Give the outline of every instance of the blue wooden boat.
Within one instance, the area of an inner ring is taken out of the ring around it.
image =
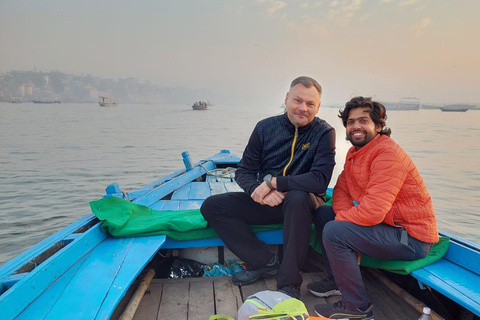
[[[223,242],[218,238],[178,241],[163,235],[115,238],[101,230],[101,223],[93,214],[89,214],[39,243],[0,267],[1,290],[0,301],[0,314],[2,319],[106,319],[118,317],[120,307],[125,308],[125,296],[133,296],[127,292],[135,291],[134,284],[140,288],[146,283],[140,281],[146,273],[151,280],[152,275],[145,268],[159,258],[158,251],[188,248],[223,247]],[[386,277],[396,285],[402,285],[403,289],[397,286],[410,299],[410,293],[425,301],[436,313],[437,318],[454,319],[480,319],[480,247],[447,234],[450,238],[450,244],[447,252],[439,261],[414,271],[406,276],[397,277],[389,273],[378,274],[372,278]],[[240,159],[225,149],[192,165],[188,152],[183,153],[184,168],[136,190],[124,193],[115,182],[106,188],[106,197],[116,197],[160,211],[198,209],[205,198],[213,194],[241,190],[235,181],[233,171]],[[257,232],[258,237],[269,244],[282,245],[282,229]],[[160,319],[174,319],[167,315],[163,317],[157,310],[156,317]],[[394,319],[408,319],[398,314]],[[439,305],[428,300],[433,296]],[[381,300],[383,295],[377,294],[376,299]],[[188,319],[204,319],[197,316]],[[216,310],[221,310],[217,301]],[[384,319],[393,318],[387,315]]]

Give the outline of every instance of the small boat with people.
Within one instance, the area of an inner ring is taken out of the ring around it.
[[[196,102],[192,105],[192,109],[195,110],[207,110],[207,106],[208,106],[206,102],[202,101],[198,101]]]
[[[220,273],[216,276],[204,276],[216,269],[220,270],[236,258],[229,256],[228,250],[213,229],[209,227],[199,212],[200,205],[210,195],[241,190],[235,180],[235,170],[241,158],[226,150],[193,163],[188,152],[181,153],[184,167],[135,190],[125,191],[116,182],[108,185],[104,196],[90,203],[91,212],[22,253],[0,267],[0,313],[3,319],[134,319],[208,319],[213,315],[228,315],[235,319],[239,308],[250,295],[266,290],[276,291],[274,278],[266,278],[247,286],[234,286],[228,273]],[[480,246],[441,232],[441,240],[426,258],[406,263],[401,261],[377,261],[362,257],[361,264],[368,294],[375,306],[375,319],[417,319],[425,306],[431,307],[433,319],[480,319]],[[309,293],[306,287],[308,281],[318,281],[325,273],[313,235],[310,245],[311,256],[310,265],[304,268],[301,300],[312,316],[314,304],[338,301],[341,297],[318,298]],[[283,234],[281,225],[251,226],[258,238],[282,252]],[[331,199],[332,190],[327,192]]]
[[[101,101],[99,101],[99,105],[103,107],[113,107],[117,106],[117,102],[113,101],[113,98],[104,96],[100,96]]]

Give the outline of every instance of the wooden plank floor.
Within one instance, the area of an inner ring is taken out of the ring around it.
[[[249,286],[239,287],[232,284],[231,277],[203,277],[201,278],[169,279],[153,279],[147,292],[144,296],[133,319],[138,320],[152,319],[165,320],[208,320],[209,316],[216,314],[226,314],[236,319],[238,309],[248,296],[262,290],[276,290],[276,280],[272,278],[263,279]],[[418,311],[394,293],[381,282],[376,275],[364,270],[363,274],[370,300],[375,304],[374,314],[376,320],[406,320],[416,319],[421,315]],[[304,282],[301,288],[301,299],[305,304],[310,314],[315,316],[314,305],[337,301],[342,297],[330,297],[326,299],[316,297],[309,293],[306,286],[309,282],[319,280],[325,276],[325,272],[317,272],[313,273],[303,273]],[[118,309],[111,319],[117,318],[120,312]]]

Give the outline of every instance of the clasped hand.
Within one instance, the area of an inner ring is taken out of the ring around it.
[[[273,207],[277,206],[282,203],[286,193],[276,190],[272,190],[267,186],[265,182],[262,182],[253,192],[251,196],[254,201],[262,205],[267,205]]]

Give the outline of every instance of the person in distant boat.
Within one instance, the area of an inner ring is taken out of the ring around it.
[[[300,271],[306,259],[314,210],[325,201],[325,192],[330,181],[335,163],[335,131],[327,122],[315,116],[320,109],[322,88],[315,79],[301,76],[293,80],[285,99],[286,113],[264,119],[258,122],[251,135],[235,175],[236,181],[245,192],[233,192],[215,195],[206,199],[200,209],[207,222],[214,228],[230,250],[246,263],[247,269],[232,276],[233,283],[237,285],[248,285],[263,277],[277,275],[277,288],[293,297],[299,297],[302,278]],[[268,249],[266,244],[258,239],[251,229],[250,225],[265,225],[283,222],[283,260],[281,265],[277,256]]]
[[[321,281],[308,284],[307,288],[313,294],[320,297],[327,297],[333,295],[342,295],[342,300],[332,304],[319,304],[315,306],[316,314],[328,318],[373,319],[373,305],[369,303],[358,263],[361,254],[381,259],[394,260],[415,260],[426,256],[434,243],[438,242],[439,238],[434,211],[431,198],[417,168],[405,151],[390,138],[391,130],[386,127],[386,109],[382,104],[360,96],[352,98],[339,113],[346,131],[346,138],[353,145],[347,153],[344,169],[339,176],[333,191],[332,206],[322,205],[315,211],[314,218],[318,240],[321,246],[324,263],[329,276]]]

